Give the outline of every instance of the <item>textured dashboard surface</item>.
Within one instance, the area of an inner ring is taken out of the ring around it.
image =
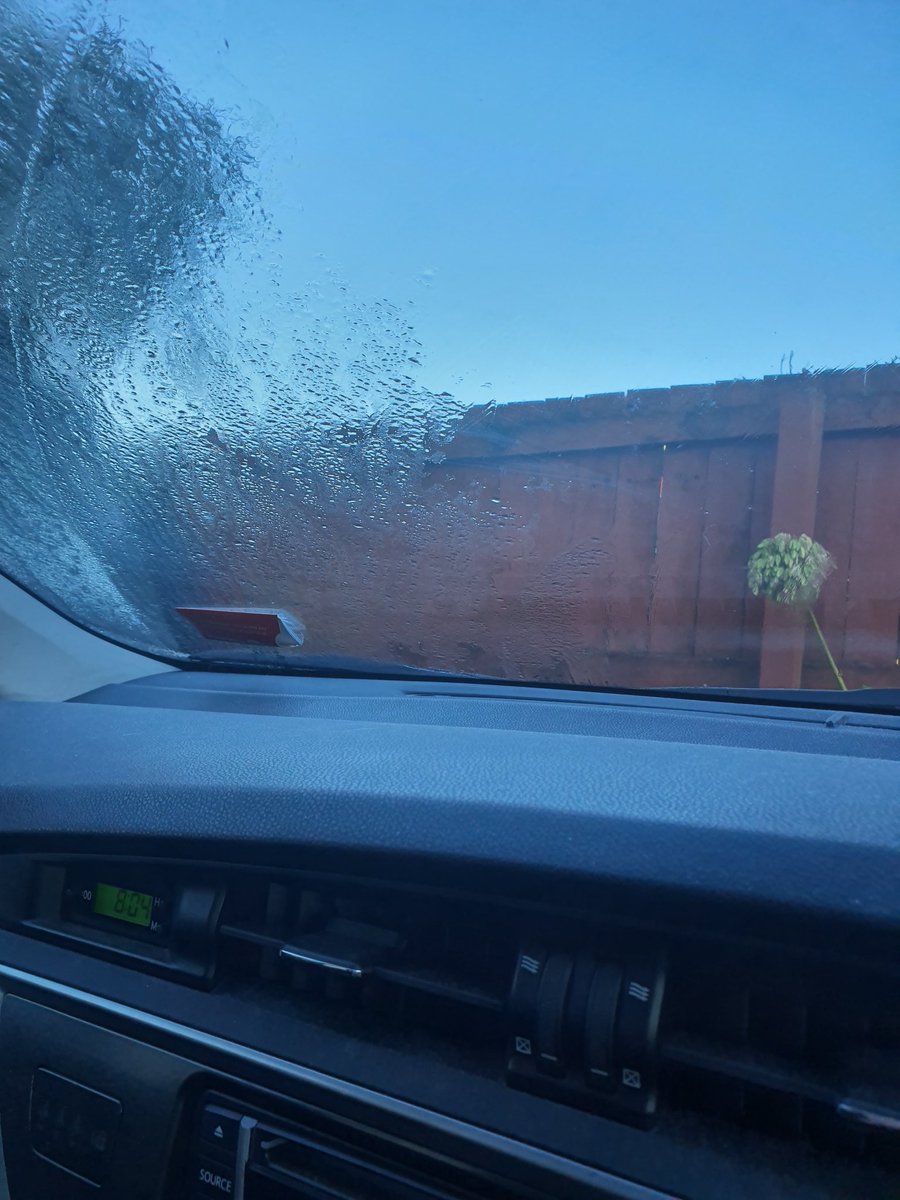
[[[870,712],[729,701],[706,697],[701,701],[657,694],[455,682],[241,674],[212,671],[175,671],[103,687],[78,698],[80,702],[307,719],[354,720],[584,735],[750,747],[861,757],[897,757],[900,718]]]
[[[124,846],[192,844],[393,854],[524,868],[745,898],[894,924],[900,919],[900,773],[892,725],[869,731],[828,726],[826,713],[810,713],[808,725],[787,709],[793,749],[747,746],[747,726],[764,714],[737,715],[737,705],[724,705],[715,742],[697,731],[718,706],[668,703],[666,737],[647,736],[646,723],[659,720],[659,705],[632,703],[625,722],[633,736],[587,731],[581,704],[553,704],[555,729],[528,730],[528,708],[544,702],[521,699],[508,706],[520,713],[526,729],[414,722],[415,706],[406,723],[314,717],[289,722],[280,716],[101,703],[3,704],[0,714],[0,849],[90,846],[114,837]],[[809,752],[805,738],[833,739],[833,752]],[[779,726],[779,710],[771,709],[755,729]],[[877,758],[864,748],[868,733],[878,740]],[[683,726],[683,740],[675,740],[673,722]]]

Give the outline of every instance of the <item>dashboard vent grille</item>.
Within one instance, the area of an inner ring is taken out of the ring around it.
[[[295,882],[236,881],[228,892],[218,930],[217,988],[262,994],[271,1006],[292,1003],[305,1022],[341,1036],[386,1042],[445,1058],[449,1050],[455,1063],[546,1098],[638,1124],[650,1123],[656,1108],[655,1035],[665,988],[663,956],[644,940],[573,919],[508,906],[498,901],[444,897],[394,888],[308,880]]]
[[[350,1006],[411,1025],[464,1034],[467,1043],[482,1037],[497,1040],[515,954],[516,933],[492,915],[489,921],[476,906],[425,899],[421,894],[354,889],[352,885],[259,883],[238,885],[229,891],[219,928],[217,977],[222,981],[253,981],[259,986],[314,1003]]]
[[[429,1030],[476,1070],[506,1075],[509,1084],[620,1120],[651,1122],[658,1106],[678,1122],[700,1112],[708,1129],[720,1124],[873,1165],[900,1169],[900,980],[863,966],[840,965],[824,957],[739,941],[729,945],[690,937],[656,938],[656,951],[648,940],[549,919],[547,924],[514,908],[397,889],[309,879],[277,882],[242,880],[229,889],[219,928],[217,978],[221,986],[259,989],[301,1005],[304,1018],[366,1037],[384,1037],[391,1022],[404,1038],[413,1030]],[[590,1067],[602,1060],[605,1087],[596,1086]]]
[[[743,952],[733,960],[710,964],[686,955],[671,965],[659,1052],[664,1091],[669,1107],[687,1108],[785,1139],[806,1141],[820,1149],[891,1166],[900,1166],[900,997],[895,983],[857,969],[841,971]]]

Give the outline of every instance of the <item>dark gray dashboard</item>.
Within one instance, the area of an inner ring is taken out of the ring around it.
[[[0,1107],[14,1200],[36,1187],[79,1199],[97,1190],[35,1149],[35,1087],[64,1109],[85,1091],[107,1097],[122,1127],[99,1194],[192,1200],[247,1181],[248,1200],[296,1180],[306,1153],[319,1154],[326,1171],[358,1172],[408,1170],[442,1195],[502,1196],[736,1197],[891,1195],[900,1121],[900,762],[897,717],[823,709],[412,681],[334,680],[177,672],[100,690],[71,703],[0,705],[0,1064],[9,1083]],[[157,937],[87,911],[94,880],[143,893],[168,914]],[[245,1122],[238,1174],[202,1141],[206,1110]],[[130,1178],[136,1108],[155,1142],[139,1180]],[[585,1076],[584,1061],[609,1067],[615,1086]],[[554,1048],[539,1064],[525,1043]]]
[[[898,718],[668,700],[631,701],[508,690],[332,682],[175,674],[103,691],[91,703],[3,705],[0,709],[0,848],[118,839],[129,844],[212,846],[243,852],[373,855],[476,864],[743,899],[894,925],[900,918],[900,722]]]

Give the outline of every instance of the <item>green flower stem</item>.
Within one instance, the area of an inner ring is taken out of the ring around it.
[[[835,662],[816,617],[811,607],[806,609],[822,646],[828,662],[841,690],[846,691],[848,690],[842,675]]]

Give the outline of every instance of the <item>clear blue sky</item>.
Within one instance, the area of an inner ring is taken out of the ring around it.
[[[407,313],[425,350],[419,382],[469,401],[524,399],[773,373],[792,350],[794,368],[861,364],[900,355],[900,6],[895,0],[733,0],[202,0],[107,0],[104,11],[153,48],[153,56],[188,92],[228,110],[256,144],[263,200],[281,234],[275,253],[283,281],[298,287],[331,267],[359,301],[387,298]]]

